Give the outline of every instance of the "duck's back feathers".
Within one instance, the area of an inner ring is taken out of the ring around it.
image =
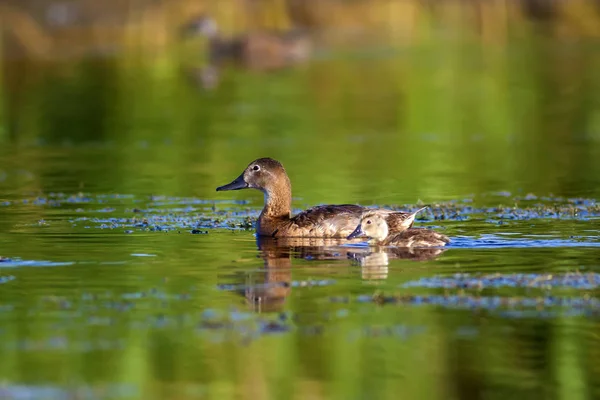
[[[313,207],[302,212],[292,218],[285,224],[280,226],[272,235],[274,237],[345,237],[351,233],[358,223],[365,208],[357,205],[343,204],[345,205],[326,205]]]
[[[361,216],[366,212],[375,212],[385,218],[388,225],[389,232],[392,234],[402,232],[409,228],[413,225],[416,212],[411,213],[407,212],[401,212],[383,209],[372,209],[361,206],[349,204],[341,205],[325,205],[313,207],[304,211],[293,217],[284,225],[278,225],[278,229],[270,236],[277,237],[329,237],[333,238],[340,237],[346,238],[356,227],[360,222]]]

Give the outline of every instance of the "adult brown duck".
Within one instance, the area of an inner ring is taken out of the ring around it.
[[[300,213],[295,216],[291,217],[292,193],[290,180],[282,164],[272,158],[260,158],[250,163],[239,177],[227,185],[217,187],[217,191],[237,190],[249,188],[258,189],[264,193],[264,207],[257,221],[256,231],[259,236],[285,237],[312,237],[345,238],[353,232],[365,212],[372,209],[362,206],[349,204],[316,206]],[[423,207],[413,212],[403,212],[381,209],[377,210],[387,221],[388,230],[392,232],[401,232],[413,226],[416,214],[427,207]]]

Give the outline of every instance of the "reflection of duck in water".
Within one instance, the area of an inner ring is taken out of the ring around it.
[[[282,308],[286,299],[291,292],[292,274],[291,251],[290,247],[280,247],[262,244],[260,241],[256,241],[261,255],[264,261],[264,271],[249,273],[246,278],[244,294],[249,305],[256,311],[274,311]]]
[[[429,229],[419,228],[410,228],[398,233],[390,232],[385,216],[375,209],[364,213],[361,218],[360,222],[356,228],[347,238],[351,239],[362,236],[366,236],[370,238],[370,244],[382,246],[393,246],[406,248],[417,247],[443,247],[451,240],[446,236]]]
[[[247,273],[244,284],[244,289],[240,294],[244,295],[249,305],[256,311],[274,311],[282,309],[286,299],[291,293],[293,281],[292,276],[292,258],[319,262],[318,267],[329,266],[339,266],[341,261],[354,260],[360,265],[363,279],[387,279],[387,263],[393,259],[411,259],[419,261],[432,260],[445,250],[437,248],[405,248],[383,247],[377,248],[375,252],[372,247],[362,246],[348,246],[349,240],[337,238],[275,238],[257,236],[257,243],[260,256],[264,261],[264,271]]]
[[[200,77],[205,86],[213,86],[217,83],[219,69],[228,64],[256,71],[272,71],[289,67],[308,60],[312,52],[312,43],[306,34],[300,31],[274,32],[267,31],[261,32],[252,32],[234,37],[226,38],[219,35],[218,26],[215,20],[203,14],[184,26],[183,31],[184,36],[201,35],[208,39],[208,65],[200,71]]]
[[[261,236],[281,237],[327,238],[345,238],[353,232],[364,212],[372,209],[352,204],[317,206],[304,211],[291,218],[291,207],[292,197],[291,184],[287,174],[281,163],[270,158],[261,158],[250,163],[241,175],[232,182],[216,189],[218,191],[236,190],[248,188],[254,188],[262,191],[265,195],[265,204],[257,223],[257,234]],[[376,211],[386,220],[386,229],[390,232],[395,233],[404,231],[412,226],[417,213],[425,208],[409,213],[380,209]]]
[[[348,243],[347,239],[310,238],[275,238],[257,236],[257,242],[260,256],[264,261],[264,271],[250,273],[246,278],[244,294],[248,302],[257,311],[271,311],[281,308],[287,297],[291,293],[292,279],[292,258],[303,259],[309,261],[320,261],[319,267],[332,266],[328,261],[344,261],[350,258],[356,259],[358,253],[362,252],[366,254],[371,251],[366,247],[359,249],[341,246]]]

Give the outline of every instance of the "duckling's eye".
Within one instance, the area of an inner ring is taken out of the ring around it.
[[[256,164],[253,168],[254,171],[259,171],[260,169],[261,168],[257,165]]]
[[[367,220],[367,224],[371,224],[371,220]]]

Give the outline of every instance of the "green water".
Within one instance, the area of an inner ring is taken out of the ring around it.
[[[593,281],[598,270],[600,174],[600,66],[597,43],[562,43],[536,38],[499,49],[455,44],[422,46],[400,52],[321,57],[307,66],[271,75],[229,71],[218,89],[207,93],[190,84],[172,60],[105,61],[44,66],[5,62],[3,130],[0,134],[0,255],[12,260],[0,262],[0,398],[334,398],[338,399],[411,398],[594,398],[600,394],[598,288],[581,284],[534,286],[539,279],[580,272]],[[215,188],[234,179],[251,160],[267,155],[283,162],[291,178],[297,210],[320,203],[352,203],[401,207],[421,202],[434,205],[416,224],[436,229],[452,237],[451,247],[437,255],[380,253],[361,247],[258,243],[247,225],[262,208],[263,195],[255,191],[215,192]],[[442,276],[453,280],[456,274],[536,274],[528,285],[432,288],[413,283]]]

